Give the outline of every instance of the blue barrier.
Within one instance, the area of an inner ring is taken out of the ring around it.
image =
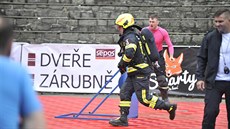
[[[112,91],[108,94],[107,95],[97,106],[92,112],[84,113],[83,113],[84,111],[91,103],[100,93],[106,86],[119,72],[119,69],[111,78],[111,79],[106,82],[106,83],[90,101],[81,109],[79,113],[69,113],[61,115],[55,116],[55,118],[59,118],[76,119],[93,120],[109,120],[113,118],[107,118],[110,117],[117,117],[121,115],[104,114],[95,114],[96,111],[105,101],[116,89],[117,88],[122,85],[125,81],[127,77],[127,75],[126,73],[122,75],[119,79],[118,85],[112,89]],[[131,104],[130,113],[128,117],[131,118],[137,118],[138,116],[138,102],[135,94],[133,94]],[[100,118],[95,118],[95,116],[100,116]],[[83,115],[84,117],[80,117]],[[89,116],[90,117],[85,117],[87,116]]]

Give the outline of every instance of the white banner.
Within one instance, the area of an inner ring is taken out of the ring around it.
[[[118,71],[117,65],[120,59],[117,55],[119,51],[119,45],[87,44],[27,44],[23,46],[21,63],[26,66],[27,66],[29,71],[32,76],[34,84],[35,91],[54,92],[60,92],[83,93],[97,93],[106,82],[110,80],[113,75]],[[117,86],[120,75],[121,74],[117,74],[105,88],[101,93],[108,93],[116,86]],[[119,88],[113,92],[115,93],[119,93]]]
[[[34,87],[36,91],[51,92],[91,93],[97,93],[101,87],[105,85],[106,81],[110,80],[113,75],[118,71],[117,65],[120,59],[117,54],[120,49],[118,45],[89,44],[31,44],[20,42],[13,44],[13,50],[12,48],[11,58],[16,61],[20,62],[26,67],[27,67],[33,79],[34,83]],[[196,60],[196,54],[199,48],[198,47],[174,46],[175,50],[174,57],[176,61],[172,62],[169,61],[167,56],[165,57],[167,65],[170,66],[166,70],[168,77],[171,93],[179,94],[192,95],[199,95],[203,93],[195,88],[196,78],[195,79]],[[101,93],[108,93],[116,86],[117,86],[120,75],[119,73],[106,87]],[[152,90],[157,88],[157,83],[153,75],[150,80],[151,88]],[[119,88],[113,92],[115,93],[119,93]]]
[[[12,44],[12,48],[10,58],[12,58],[14,61],[21,62],[21,57],[22,59],[21,54],[22,46],[26,44],[27,44],[29,43],[21,42],[15,42]]]

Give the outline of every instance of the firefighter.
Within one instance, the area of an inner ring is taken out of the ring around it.
[[[128,126],[128,119],[127,117],[129,113],[129,109],[131,104],[131,95],[135,92],[139,102],[145,106],[155,109],[162,109],[168,111],[170,120],[174,120],[177,107],[177,104],[166,103],[162,100],[155,96],[149,95],[149,82],[150,74],[152,70],[147,62],[139,36],[137,32],[135,32],[134,25],[135,21],[132,15],[128,13],[123,14],[119,15],[115,22],[118,31],[120,35],[119,44],[121,48],[120,54],[121,58],[120,62],[118,63],[118,67],[122,75],[127,71],[128,76],[125,82],[121,87],[120,92],[120,101],[119,105],[120,109],[120,117],[116,119],[108,121],[110,125],[117,126]]]

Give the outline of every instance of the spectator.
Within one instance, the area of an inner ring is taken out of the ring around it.
[[[13,31],[12,27],[9,23],[4,17],[0,16],[0,100],[1,104],[0,109],[0,129],[20,129],[18,128],[25,129],[45,129],[45,120],[43,114],[42,107],[34,91],[29,75],[20,65],[13,61],[9,57],[12,43]]]
[[[197,80],[197,89],[201,90],[205,90],[205,103],[203,120],[202,125],[202,129],[214,129],[216,120],[220,110],[219,107],[222,99],[222,95],[225,94],[227,113],[228,125],[228,129],[230,129],[230,76],[229,72],[230,66],[230,10],[226,9],[219,9],[214,15],[214,21],[215,29],[207,33],[203,39],[197,58],[197,69],[196,74]]]

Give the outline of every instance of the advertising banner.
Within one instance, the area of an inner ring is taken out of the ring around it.
[[[10,58],[14,60],[14,61],[21,62],[22,56],[21,57],[22,50],[22,46],[26,44],[27,44],[29,43],[21,42],[15,42],[12,44],[12,48]]]
[[[120,50],[118,45],[109,45],[87,44],[30,44],[28,45],[23,45],[22,57],[22,64],[28,67],[30,73],[33,78],[34,85],[35,91],[56,92],[62,92],[85,93],[97,93],[100,89],[115,74],[118,70],[117,66],[119,59],[116,53]],[[120,75],[117,75],[105,88],[101,93],[109,93],[113,87],[117,86]],[[113,93],[118,93],[119,90],[117,90]]]
[[[175,60],[173,61],[172,62],[169,58],[169,55],[166,49],[164,51],[164,55],[166,66],[166,71],[165,69],[167,80],[168,78],[168,84],[170,88],[170,92],[169,93],[173,94],[189,96],[203,96],[203,92],[197,90],[196,85],[195,85],[197,80],[195,76],[196,66],[197,62],[196,61],[197,54],[199,47],[182,47],[176,46],[178,47],[174,47],[174,56]],[[150,85],[152,89],[157,89],[158,83],[157,83],[155,74],[152,74],[150,81],[151,82]]]
[[[120,49],[118,45],[90,44],[36,44],[18,43],[14,43],[11,57],[15,60],[21,62],[29,71],[33,80],[35,90],[43,92],[59,92],[82,93],[97,93],[101,87],[105,85],[108,80],[118,71],[117,65],[120,59],[117,54]],[[195,76],[196,66],[196,58],[199,47],[179,46],[174,46],[174,61],[169,60],[169,56],[166,50],[164,53],[164,56],[166,64],[166,75],[170,89],[169,93],[172,94],[188,96],[203,96],[203,92],[197,90],[195,85],[197,80]],[[120,75],[120,72],[105,88],[101,93],[108,93],[116,86],[117,86]],[[153,90],[157,90],[158,85],[155,74],[153,73],[150,79],[150,88]],[[119,88],[114,91],[114,93],[119,93]]]

